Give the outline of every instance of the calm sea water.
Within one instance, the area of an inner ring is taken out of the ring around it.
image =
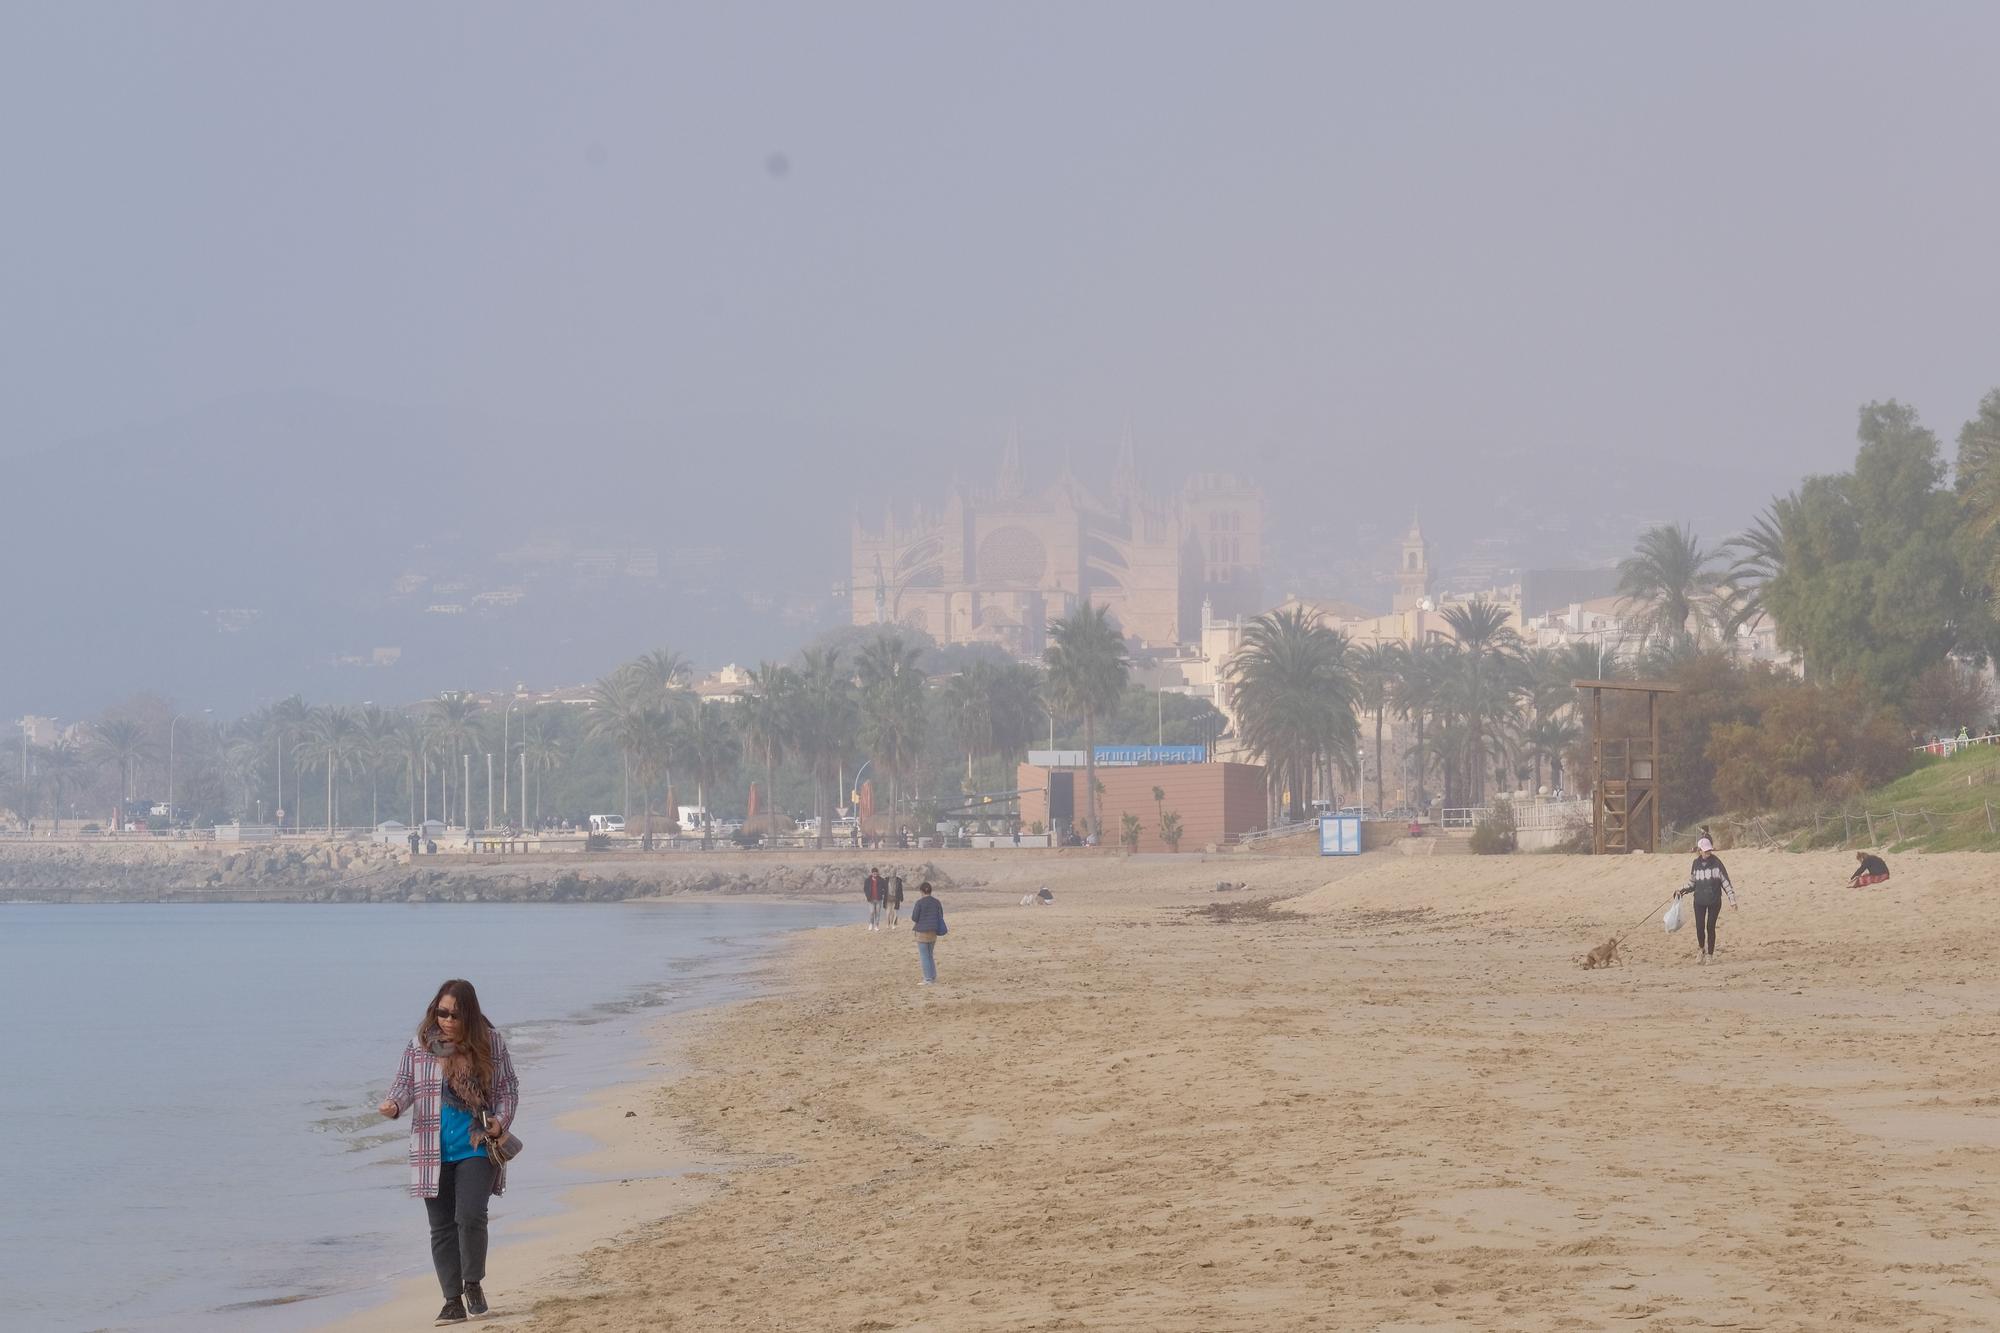
[[[465,975],[478,986],[484,1010],[506,1031],[523,1087],[518,1129],[530,1147],[494,1208],[496,1244],[507,1241],[512,1220],[558,1207],[558,1195],[577,1180],[554,1161],[590,1146],[549,1123],[597,1088],[634,1077],[648,1028],[664,1014],[740,995],[742,970],[786,931],[833,921],[832,908],[775,904],[247,905],[0,906],[0,1321],[10,1329],[278,1330],[308,1327],[385,1295],[394,1281],[430,1270],[422,1204],[405,1196],[407,1126],[375,1115],[405,1042],[439,981]]]

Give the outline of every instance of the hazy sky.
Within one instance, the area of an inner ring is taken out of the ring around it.
[[[674,442],[717,422],[762,422],[779,438],[881,448],[863,472],[908,469],[924,449],[988,444],[1011,426],[1049,451],[1134,433],[1177,461],[1209,448],[1286,467],[1359,451],[1632,448],[1718,465],[1753,453],[1801,470],[1845,464],[1858,402],[1899,395],[1948,438],[2000,376],[2000,176],[1994,172],[2000,8],[1989,4],[1390,5],[936,4],[41,4],[0,8],[0,159],[7,173],[0,269],[0,454],[35,449],[244,393],[299,388],[553,424],[642,423]]]

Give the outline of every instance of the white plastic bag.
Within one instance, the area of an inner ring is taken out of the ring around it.
[[[1662,919],[1664,931],[1671,933],[1679,930],[1683,924],[1682,903],[1681,897],[1676,896],[1666,910]]]

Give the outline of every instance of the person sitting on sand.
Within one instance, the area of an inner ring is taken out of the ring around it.
[[[1871,853],[1858,851],[1856,854],[1858,863],[1857,868],[1850,879],[1850,886],[1857,887],[1879,884],[1887,880],[1890,874],[1885,860]]]
[[[936,983],[936,972],[934,946],[938,938],[947,932],[941,903],[933,894],[933,887],[927,879],[918,886],[919,896],[912,909],[911,922],[919,953],[922,972],[922,984],[928,986]]]
[[[1715,955],[1716,931],[1724,893],[1733,907],[1737,905],[1737,897],[1725,867],[1716,855],[1710,837],[1701,837],[1697,843],[1697,854],[1687,880],[1674,896],[1693,893],[1697,936],[1697,963],[1706,963]]]
[[[414,1107],[410,1137],[411,1195],[425,1200],[434,1266],[446,1302],[435,1323],[451,1325],[488,1314],[483,1288],[488,1244],[488,1199],[505,1191],[505,1163],[488,1154],[485,1141],[504,1139],[518,1107],[519,1086],[505,1040],[482,1014],[472,983],[454,978],[441,984],[404,1052],[387,1097],[377,1106],[380,1114],[393,1120]]]

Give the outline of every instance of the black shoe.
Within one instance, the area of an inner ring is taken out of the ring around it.
[[[468,1282],[464,1284],[463,1301],[467,1315],[472,1318],[484,1317],[488,1312],[488,1306],[479,1282]]]
[[[455,1297],[446,1301],[434,1323],[438,1327],[467,1321],[466,1309],[461,1299]]]

